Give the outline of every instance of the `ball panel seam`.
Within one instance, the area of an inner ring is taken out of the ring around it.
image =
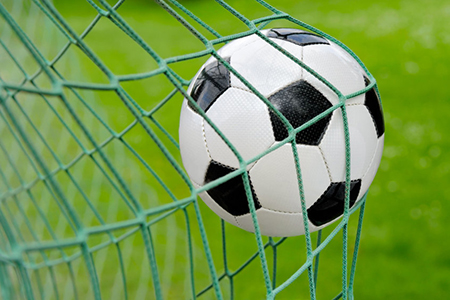
[[[369,171],[376,156],[379,145],[377,142],[377,148],[376,148],[372,157],[366,171],[365,172],[361,178],[365,178],[365,177]],[[377,139],[379,140],[384,136],[384,132],[383,135],[382,135]]]
[[[239,222],[236,216],[233,216],[238,226],[238,227],[242,228],[242,226]]]
[[[349,104],[345,104],[346,107],[355,106],[364,106],[364,103],[353,103]]]
[[[208,155],[210,159],[211,161],[212,159],[212,158],[207,144],[205,128],[204,123],[204,121],[206,120],[202,119],[202,134],[205,145],[206,150]]]
[[[286,214],[297,215],[302,215],[302,212],[293,212],[278,210],[273,209],[265,207],[262,207],[266,210],[272,211],[274,212]],[[301,205],[301,203],[298,204]]]
[[[327,171],[330,181],[330,182],[334,182],[333,181],[330,168],[329,169],[329,165],[326,159],[322,149],[319,144],[318,146],[317,146],[324,162],[326,167]]]

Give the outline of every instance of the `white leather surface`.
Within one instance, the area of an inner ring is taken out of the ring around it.
[[[303,62],[323,77],[338,89],[342,94],[347,95],[356,92],[364,88],[365,86],[363,75],[360,67],[355,65],[356,61],[350,61],[348,55],[346,56],[340,51],[336,50],[336,48],[329,45],[320,44],[316,45],[305,46],[303,50]],[[319,83],[323,86],[319,89],[326,97],[330,90],[328,87],[308,72],[305,72],[304,77],[307,81],[313,83],[316,88]],[[364,95],[359,96],[348,100],[347,104],[364,103]],[[334,96],[331,100],[337,99]],[[337,102],[332,102],[333,104],[337,104]]]
[[[278,149],[261,158],[252,168],[249,173],[256,194],[261,205],[266,208],[277,211],[290,213],[297,212],[301,212],[301,205],[298,180],[294,158],[290,144],[285,144]],[[309,146],[297,145],[303,184],[304,194],[307,207],[311,206],[329,186],[330,180],[321,154],[317,146]]]
[[[207,112],[207,115],[212,121],[237,149],[242,157],[247,160],[257,155],[270,147],[275,140],[274,138],[268,111],[266,105],[256,96],[249,92],[234,88],[228,88],[216,101]],[[209,124],[205,122],[205,133],[208,148],[211,158],[221,163],[235,168],[239,167],[238,159],[231,150]]]
[[[361,191],[360,196],[364,195],[364,193],[366,193],[375,177],[377,171],[381,160],[384,144],[384,139],[385,135],[384,134],[378,139],[377,148],[375,154],[371,163],[366,173],[362,179]]]
[[[347,115],[349,128],[350,138],[351,172],[351,179],[361,179],[369,167],[377,147],[377,137],[375,128],[369,112],[364,105],[347,106]],[[341,108],[333,112],[333,115],[324,137],[319,145],[324,155],[325,161],[327,162],[333,182],[338,182],[345,181],[345,140],[342,113]]]
[[[187,100],[185,99],[182,104],[180,120],[179,135],[180,151],[183,164],[191,180],[200,185],[204,183],[204,178],[210,159],[206,149],[202,128],[203,118],[191,110],[187,104]]]
[[[282,213],[261,208],[262,209],[257,210],[257,216],[260,229],[262,235],[270,236],[274,237],[295,236],[304,234],[303,217],[302,213]],[[250,232],[254,232],[253,220],[250,214],[242,216],[236,217],[236,221],[238,222],[238,226]],[[320,229],[316,227],[308,221],[310,233]]]
[[[245,37],[234,40],[229,42],[218,50],[218,54],[223,58],[231,56],[238,50],[239,50],[248,45],[258,40],[262,40],[256,35],[251,35]]]
[[[262,94],[267,97],[282,88],[296,81],[300,80],[303,69],[283,54],[261,39],[252,43],[235,52],[231,59],[231,65]],[[299,59],[301,59],[302,47],[289,42],[278,39],[270,39],[288,51]],[[248,90],[248,89],[235,75],[230,76],[232,86]]]

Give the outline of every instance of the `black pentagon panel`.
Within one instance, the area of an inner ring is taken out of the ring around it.
[[[294,128],[297,128],[326,110],[332,106],[325,96],[306,81],[301,80],[286,87],[272,95],[268,99],[287,119]],[[311,145],[318,145],[322,139],[331,118],[331,113],[320,120],[296,134],[296,142],[300,144]],[[281,141],[288,137],[288,131],[282,121],[274,112],[270,111],[270,118],[276,141]]]
[[[333,182],[317,201],[307,210],[309,220],[316,226],[320,226],[329,222],[339,217],[343,214],[344,210],[345,200],[345,182]],[[350,184],[350,208],[354,205],[358,197],[361,186],[361,180],[360,179],[356,180],[352,180]]]
[[[208,110],[208,109],[214,102],[230,85],[230,77],[229,70],[222,64],[218,61],[214,61],[207,65],[205,67],[202,71],[195,82],[190,95],[205,112]],[[192,104],[189,101],[188,104],[194,111],[196,110]],[[229,63],[230,63],[230,57],[228,57],[223,59]]]
[[[371,114],[376,130],[378,138],[383,135],[385,131],[384,119],[383,114],[381,102],[374,87],[372,89],[365,93],[365,105],[370,113]],[[365,81],[366,87],[370,84],[370,80],[366,77],[364,77]]]
[[[247,199],[243,180],[241,176],[237,176],[207,191],[214,201],[230,214],[234,216],[244,215],[250,212]],[[205,183],[208,183],[230,173],[236,169],[226,166],[215,161],[212,161],[208,167],[205,178]],[[256,209],[259,209],[261,206],[252,187],[252,192],[254,204]]]
[[[313,33],[297,29],[285,28],[278,28],[276,29],[272,29],[267,33],[267,37],[275,38],[289,41],[295,44],[302,46],[321,44],[325,44],[329,45],[329,42],[324,38],[320,36]]]

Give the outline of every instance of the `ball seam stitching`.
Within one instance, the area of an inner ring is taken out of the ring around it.
[[[328,163],[322,150],[319,144],[318,146],[317,146],[321,154],[323,160],[326,167],[327,171],[330,181],[330,182],[334,182],[333,181],[330,169]]]
[[[353,106],[363,106],[366,104],[360,103],[353,103],[351,104],[345,104],[346,107]]]
[[[300,212],[293,212],[278,210],[273,209],[262,206],[262,208],[263,208],[270,211],[282,213],[294,215],[302,215],[302,214],[301,210]]]
[[[211,161],[212,159],[207,143],[206,139],[206,135],[204,123],[204,119],[202,117],[202,134],[205,146],[208,156],[210,159]]]
[[[305,48],[301,47],[301,62],[304,62],[304,53],[303,49]],[[301,70],[300,77],[302,79],[304,79],[304,68],[300,66]]]
[[[230,83],[230,87],[234,89],[238,89],[252,94],[255,95],[252,91],[241,87],[235,86]]]
[[[369,171],[373,163],[378,150],[379,145],[380,146],[378,142],[380,139],[381,138],[377,138],[377,146],[372,157],[369,165],[367,169],[363,175],[361,176],[361,180],[363,180]]]
[[[202,184],[197,183],[196,181],[190,178],[188,179],[192,180],[190,181],[196,185],[199,185],[197,186],[202,187]],[[197,197],[199,194],[200,193],[197,193]]]

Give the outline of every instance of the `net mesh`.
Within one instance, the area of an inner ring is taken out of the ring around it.
[[[64,17],[60,10],[49,0],[11,1],[0,3],[0,208],[0,299],[148,299],[211,298],[224,299],[275,298],[280,292],[317,299],[318,287],[319,255],[340,232],[342,237],[334,252],[341,248],[338,271],[340,280],[336,298],[353,299],[353,284],[365,202],[365,198],[349,209],[350,163],[349,135],[344,101],[376,87],[375,80],[355,55],[339,41],[260,0],[244,4],[216,1],[214,11],[204,3],[157,0],[153,3],[138,3],[134,10],[149,10],[142,20],[121,7],[130,2],[124,0],[113,3],[103,0],[76,3],[80,18]],[[321,232],[310,234],[306,225],[306,236],[293,238],[268,238],[260,235],[246,166],[279,147],[275,146],[246,162],[185,91],[197,69],[213,55],[274,111],[288,128],[289,137],[278,145],[290,143],[294,154],[305,226],[307,222],[299,160],[294,135],[337,109],[341,109],[344,122],[346,153],[346,199],[343,219],[325,235]],[[339,96],[340,102],[298,128],[294,128],[268,101],[215,52],[226,42],[252,34],[256,34],[326,84]],[[320,75],[261,34],[259,30],[277,24],[305,28],[336,42],[358,60],[371,82],[365,89],[351,95],[344,95]],[[179,108],[183,98],[187,98],[234,152],[240,163],[239,169],[198,189],[192,185],[182,167],[177,139]],[[197,195],[236,176],[242,176],[256,231],[254,235],[227,225],[203,206]],[[353,233],[349,232],[349,216],[359,209]],[[247,18],[241,11],[260,10],[261,17]],[[210,24],[219,16],[227,19],[219,30]],[[323,278],[330,281],[331,268],[327,268]],[[232,22],[234,32],[226,31]],[[349,257],[349,247],[354,255]]]

